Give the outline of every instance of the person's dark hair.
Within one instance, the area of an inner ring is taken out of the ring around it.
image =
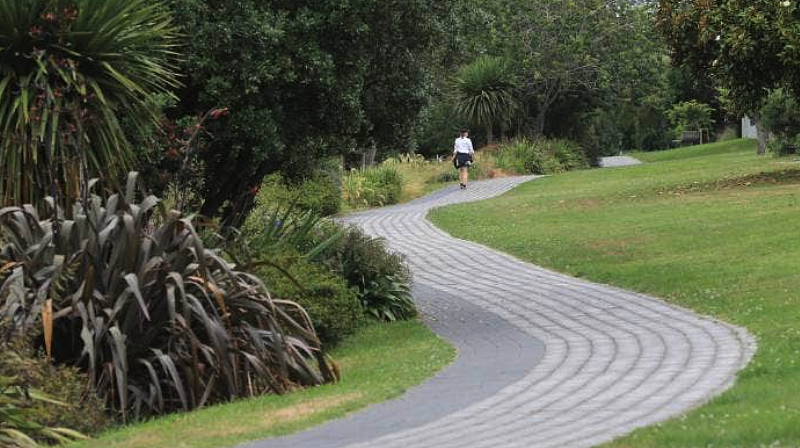
[[[466,128],[462,128],[460,132],[462,134],[470,132],[468,131],[470,130]]]

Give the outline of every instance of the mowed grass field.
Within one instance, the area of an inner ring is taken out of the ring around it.
[[[90,441],[72,444],[67,448],[219,448],[233,446],[247,441],[289,434],[344,415],[374,403],[397,397],[410,387],[420,383],[451,362],[455,355],[454,348],[439,338],[420,321],[377,324],[363,329],[343,342],[332,354],[341,369],[343,378],[340,383],[308,389],[281,396],[270,395],[207,408],[193,412],[173,415],[109,431]]]
[[[671,421],[638,431],[607,446],[620,448],[757,447],[800,447],[800,164],[791,158],[756,157],[754,142],[739,140],[662,152],[633,154],[648,163],[639,166],[567,173],[530,182],[497,199],[435,210],[430,214],[433,221],[456,236],[486,244],[526,260],[573,275],[650,294],[745,327],[758,338],[759,348],[751,364],[740,374],[736,386],[707,405]]]

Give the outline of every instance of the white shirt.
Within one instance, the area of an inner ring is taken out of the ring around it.
[[[460,137],[455,140],[454,149],[454,154],[457,153],[473,154],[474,152],[473,146],[471,140],[467,137]]]

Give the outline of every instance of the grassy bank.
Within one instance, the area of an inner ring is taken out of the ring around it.
[[[748,328],[759,340],[759,349],[752,363],[740,374],[736,386],[706,406],[664,424],[640,430],[607,446],[614,447],[800,447],[800,324],[800,195],[800,164],[790,160],[756,156],[754,142],[735,141],[635,156],[651,163],[634,167],[566,173],[529,183],[493,201],[454,206],[432,212],[432,220],[458,237],[478,241],[538,264],[581,277],[663,297],[667,300]]]
[[[362,330],[339,346],[332,354],[342,370],[343,378],[340,383],[301,391],[283,396],[267,396],[213,407],[190,413],[169,416],[107,432],[94,440],[68,446],[73,448],[219,448],[257,439],[288,434],[337,418],[371,404],[398,396],[410,387],[420,383],[448,364],[454,358],[454,349],[436,336],[420,322],[400,322],[370,326]]]

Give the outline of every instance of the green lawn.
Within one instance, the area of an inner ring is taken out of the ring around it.
[[[800,164],[788,158],[756,157],[754,142],[740,140],[670,151],[633,154],[651,163],[639,166],[567,173],[528,183],[497,199],[436,210],[430,215],[436,223],[458,237],[477,241],[544,266],[585,278],[659,296],[667,300],[748,328],[759,340],[759,351],[733,388],[704,407],[666,423],[642,429],[607,446],[612,447],[800,447],[800,203]]]
[[[417,321],[388,324],[377,324],[364,329],[344,342],[332,353],[342,371],[343,379],[339,384],[322,386],[282,396],[267,396],[208,408],[194,412],[174,415],[110,431],[91,441],[69,445],[69,448],[219,448],[257,439],[288,434],[339,417],[368,405],[398,396],[410,387],[420,383],[451,362],[455,355],[454,348],[436,336],[423,324]]]

